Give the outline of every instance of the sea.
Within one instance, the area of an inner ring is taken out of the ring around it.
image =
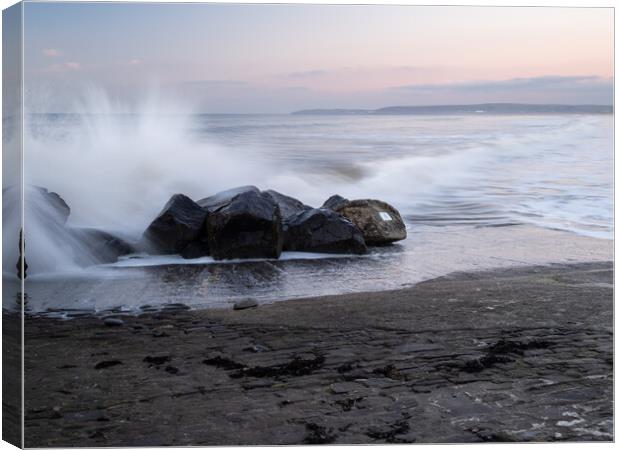
[[[254,297],[262,303],[301,297],[399,288],[454,271],[542,261],[539,249],[549,246],[548,254],[564,261],[582,257],[578,242],[596,242],[605,248],[611,247],[613,236],[613,114],[500,114],[482,113],[429,115],[220,115],[164,113],[104,113],[34,114],[29,118],[24,145],[24,183],[46,187],[62,196],[72,209],[68,225],[92,227],[114,232],[130,240],[137,239],[172,194],[181,192],[196,200],[235,186],[248,185],[277,190],[318,208],[333,193],[348,198],[376,198],[396,206],[406,223],[409,236],[405,241],[359,256],[286,253],[278,260],[216,262],[208,258],[187,261],[175,256],[135,255],[105,266],[80,267],[74,250],[59,243],[50,245],[55,238],[26,211],[27,256],[30,269],[26,287],[31,312],[69,315],[99,311],[138,311],[181,303],[193,307],[226,307],[239,298]]]

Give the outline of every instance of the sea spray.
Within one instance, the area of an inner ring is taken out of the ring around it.
[[[112,98],[103,90],[90,86],[68,114],[27,114],[25,143],[25,184],[32,186],[43,186],[61,195],[71,207],[68,225],[72,227],[92,227],[115,232],[130,240],[136,240],[172,194],[183,193],[196,200],[222,190],[241,185],[254,184],[263,189],[274,188],[318,207],[331,194],[337,193],[354,198],[379,197],[406,205],[415,191],[411,186],[418,186],[421,191],[433,188],[441,178],[454,180],[457,172],[464,173],[465,156],[459,154],[457,163],[426,157],[415,157],[362,164],[352,162],[339,171],[328,168],[323,172],[295,170],[269,158],[260,158],[268,152],[247,148],[229,148],[198,131],[206,118],[197,114],[191,106],[162,96],[160,91],[152,88],[141,102],[130,104]],[[67,234],[42,223],[39,209],[46,207],[35,190],[29,190],[26,214],[28,243],[32,272],[73,270],[93,261],[86,250]]]
[[[192,116],[188,113],[181,114],[176,104],[150,96],[141,104],[130,107],[111,100],[100,90],[89,90],[75,108],[75,114],[59,118],[48,115],[30,116],[25,144],[26,183],[43,186],[60,193],[72,207],[69,225],[101,227],[136,234],[143,229],[172,194],[182,192],[197,199],[232,185],[258,181],[256,174],[265,173],[256,167],[250,167],[231,152],[207,141],[198,139],[190,133]]]
[[[611,174],[610,164],[613,154],[611,120],[605,116],[574,116],[358,117],[236,116],[201,115],[197,108],[164,95],[154,88],[133,104],[115,99],[99,88],[88,88],[69,114],[28,114],[24,141],[26,183],[58,192],[72,208],[68,226],[85,226],[108,230],[130,240],[136,240],[173,193],[183,193],[196,200],[235,186],[253,184],[262,189],[274,189],[317,207],[333,193],[350,198],[378,198],[396,206],[410,224],[452,225],[456,224],[501,225],[526,222],[598,236],[608,236],[612,227]],[[29,236],[27,248],[33,259],[37,247],[47,263],[34,265],[33,274],[79,266],[84,258],[53,256],[63,247],[37,243],[37,236]]]

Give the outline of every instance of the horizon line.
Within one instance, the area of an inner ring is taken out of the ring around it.
[[[415,108],[462,107],[512,105],[516,106],[553,107],[606,107],[614,109],[613,103],[532,103],[508,102],[487,102],[483,103],[456,103],[436,104],[408,105],[404,104],[400,105],[389,105],[376,108],[353,108],[341,107],[323,108],[319,107],[315,108],[306,108],[283,112],[196,112],[192,113],[170,112],[161,112],[158,114],[181,115],[288,115],[305,111],[358,111],[371,112],[395,108]],[[29,115],[64,114],[65,115],[93,115],[104,114],[127,115],[143,114],[140,112],[121,112],[105,113],[101,112],[83,113],[68,111],[55,111],[51,112],[35,112],[25,113]],[[4,115],[5,120],[14,115]]]

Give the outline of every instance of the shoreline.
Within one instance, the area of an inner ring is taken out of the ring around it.
[[[608,261],[613,260],[613,241],[576,235],[570,232],[550,230],[529,225],[517,225],[509,227],[419,227],[412,231],[406,240],[388,247],[373,249],[372,253],[358,257],[343,256],[315,259],[306,257],[302,259],[225,262],[221,264],[187,264],[144,267],[98,268],[81,276],[41,279],[27,278],[26,288],[29,298],[28,306],[32,312],[71,310],[80,315],[101,311],[127,309],[139,312],[143,306],[158,308],[170,303],[182,303],[194,309],[231,308],[234,301],[252,297],[261,305],[294,299],[359,292],[378,292],[403,288],[457,271],[469,272],[561,263]]]
[[[503,268],[489,271],[459,272],[422,282],[403,289],[287,300],[240,311],[217,309],[159,311],[141,315],[116,314],[125,324],[108,328],[100,317],[78,317],[71,320],[26,316],[26,447],[58,446],[203,445],[336,443],[529,441],[580,440],[613,440],[613,264],[609,262],[582,263]]]

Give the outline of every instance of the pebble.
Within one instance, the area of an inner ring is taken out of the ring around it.
[[[245,299],[237,301],[235,301],[233,308],[235,310],[241,310],[259,306],[258,305],[257,300],[249,298],[251,299]]]
[[[103,321],[106,326],[113,327],[122,326],[124,325],[124,321],[118,318],[108,317]]]

